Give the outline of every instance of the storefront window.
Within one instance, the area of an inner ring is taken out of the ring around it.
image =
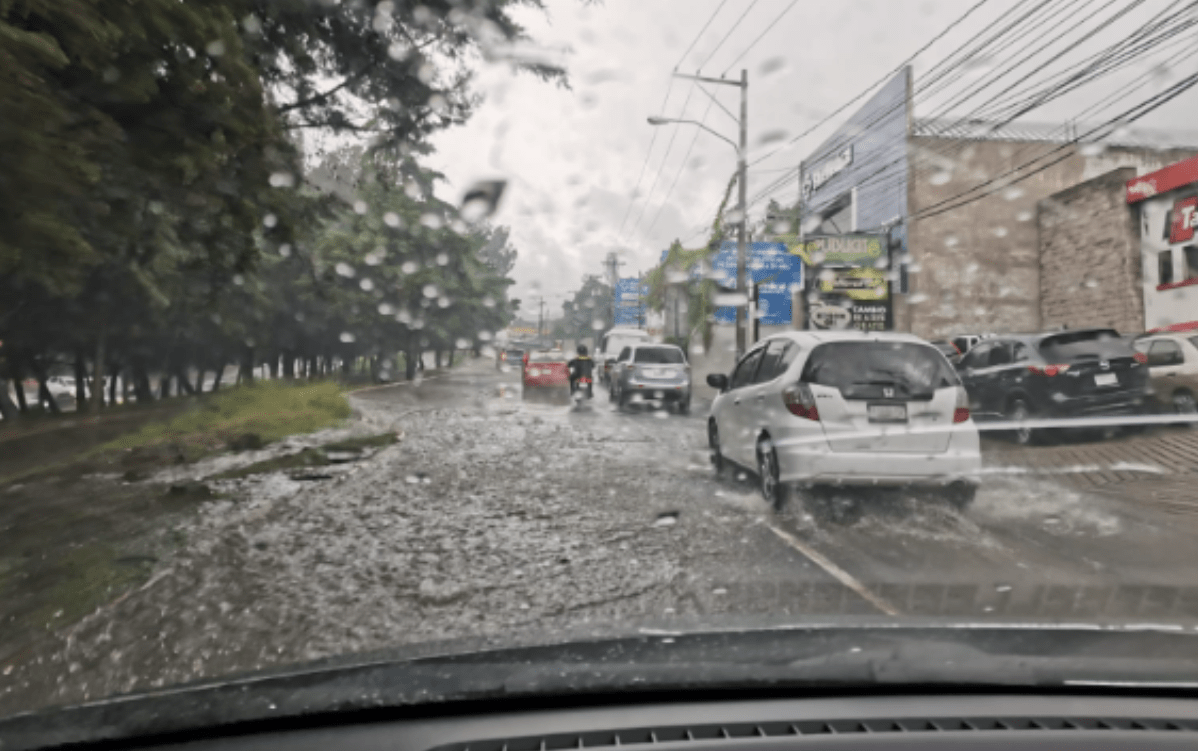
[[[1173,283],[1173,271],[1172,250],[1167,250],[1158,253],[1158,284],[1163,285]]]
[[[1183,248],[1185,258],[1186,270],[1186,279],[1192,279],[1198,277],[1198,246],[1190,245]]]

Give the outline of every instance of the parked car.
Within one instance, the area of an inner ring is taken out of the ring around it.
[[[982,341],[961,358],[956,366],[970,397],[970,409],[978,419],[1021,421],[1038,418],[1068,418],[1133,414],[1146,409],[1148,374],[1145,355],[1136,352],[1114,329],[1095,328],[1063,331],[1033,335],[1000,337]],[[1028,444],[1046,437],[1045,428],[1018,427],[1012,434],[1019,444]]]
[[[633,400],[653,402],[672,403],[681,414],[689,413],[691,401],[691,371],[684,352],[678,346],[662,344],[638,344],[623,348],[613,366],[610,377],[609,396],[621,408],[627,407]]]
[[[594,354],[594,358],[599,379],[602,383],[610,383],[611,372],[615,359],[626,348],[634,345],[651,342],[651,338],[647,331],[628,327],[616,327],[607,332],[601,339],[598,349]]]
[[[1142,354],[1148,367],[1152,398],[1158,409],[1189,415],[1198,414],[1198,336],[1179,333],[1162,333],[1146,335],[1136,339],[1132,346],[1138,352]]]
[[[525,397],[532,391],[546,392],[568,390],[569,382],[567,363],[568,359],[562,350],[541,350],[526,353],[526,360],[522,373],[522,379]]]
[[[951,341],[942,339],[937,340],[932,340],[928,342],[941,351],[950,362],[954,363],[959,360],[963,353],[959,347]]]
[[[970,417],[966,393],[954,369],[938,349],[911,334],[840,331],[779,333],[761,342],[740,359],[731,375],[711,374],[706,382],[720,391],[713,402],[708,422],[709,444],[717,471],[727,462],[756,470],[763,496],[777,507],[784,503],[793,483],[811,489],[829,485],[945,487],[954,501],[963,506],[973,498],[981,464],[978,432]]]

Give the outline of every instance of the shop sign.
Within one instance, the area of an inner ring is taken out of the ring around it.
[[[1198,196],[1192,196],[1175,201],[1173,209],[1170,237],[1171,243],[1187,242],[1194,237],[1195,228],[1198,224]]]
[[[874,266],[883,257],[886,246],[886,236],[873,234],[850,234],[848,235],[826,236],[808,238],[789,247],[790,252],[801,257],[808,265],[837,264],[844,264],[862,266]]]
[[[805,175],[803,185],[803,195],[805,199],[853,163],[853,148],[851,144],[840,152],[813,168]]]
[[[884,331],[891,327],[891,304],[888,272],[886,235],[844,235],[809,238],[789,249],[814,266],[811,276],[813,282],[807,291],[807,320],[810,327],[818,330],[853,329],[867,331]]]

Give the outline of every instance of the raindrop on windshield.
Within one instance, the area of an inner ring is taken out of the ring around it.
[[[268,228],[272,228],[276,226],[278,221],[276,216],[273,213],[265,215],[263,219],[263,224]]]
[[[929,298],[927,294],[921,293],[916,293],[908,296],[908,304],[919,304],[928,300]]]
[[[374,284],[372,280],[368,278],[363,278],[359,284],[360,288],[365,291],[370,291],[374,289]]]
[[[1034,216],[1033,212],[1025,210],[1018,213],[1016,219],[1021,222],[1026,222],[1031,220]]]
[[[225,53],[225,46],[222,40],[216,40],[209,43],[206,47],[206,53],[217,58]]]
[[[351,343],[355,341],[355,337],[352,333],[348,332],[342,332],[339,338],[342,343]]]
[[[292,249],[290,245],[285,243],[279,246],[278,250],[279,256],[286,258],[291,255]]]
[[[242,19],[242,27],[247,33],[256,34],[260,32],[262,28],[261,22],[259,20],[255,15],[251,14]]]
[[[955,247],[959,244],[959,240],[956,236],[950,235],[945,238],[944,243],[947,247]]]
[[[464,338],[458,338],[455,342],[456,348],[462,350],[469,349],[471,345],[470,341]]]
[[[377,266],[381,264],[385,257],[386,253],[384,248],[380,247],[367,254],[364,258],[365,263],[370,266]]]
[[[506,187],[506,181],[501,180],[477,181],[467,191],[463,198],[460,211],[463,219],[471,223],[479,221],[493,214],[497,209]]]
[[[992,230],[993,234],[997,237],[1005,237],[1008,233],[1007,228],[1001,226],[995,228]]]
[[[441,251],[436,257],[436,261],[437,265],[442,266],[447,265],[449,261],[449,257],[447,253]]]
[[[422,225],[432,230],[440,229],[444,224],[442,217],[430,212],[423,214],[420,221]]]
[[[434,94],[429,98],[428,102],[430,109],[439,114],[443,114],[448,111],[449,105],[447,100],[442,94]]]
[[[401,271],[405,274],[409,275],[415,273],[419,267],[415,261],[409,260],[403,263],[401,267]]]
[[[758,68],[758,74],[763,77],[769,76],[785,70],[788,64],[787,59],[781,56],[775,56],[764,61]]]
[[[269,180],[271,187],[289,188],[294,186],[294,177],[290,172],[282,171],[272,173]]]
[[[422,290],[423,294],[426,298],[437,298],[440,294],[440,292],[436,285],[431,283],[425,285]]]
[[[747,305],[748,299],[746,294],[734,292],[726,292],[714,294],[714,304],[718,307],[742,307]]]
[[[400,227],[401,223],[400,217],[394,212],[385,212],[383,219],[385,224],[390,227],[395,228]]]
[[[771,130],[764,133],[757,139],[757,146],[763,146],[782,141],[788,136],[788,132],[784,130],[779,129],[777,130]]]
[[[493,297],[489,295],[483,297],[481,302],[485,307],[489,308],[493,308],[496,303]]]
[[[338,275],[349,278],[355,276],[356,273],[353,267],[344,262],[340,262],[335,265],[335,270]]]
[[[356,213],[360,215],[364,215],[367,211],[367,205],[364,201],[358,200],[353,204],[353,208]]]
[[[378,313],[382,315],[391,315],[394,310],[393,306],[387,303],[381,303],[378,307]]]
[[[492,338],[492,333],[486,330],[478,331],[477,338],[481,341],[490,341]]]
[[[1003,193],[1004,198],[1009,201],[1013,201],[1022,197],[1025,193],[1024,189],[1020,187],[1014,186],[1006,189]]]
[[[944,185],[951,181],[952,177],[950,172],[944,171],[942,170],[935,173],[928,179],[930,183],[937,186]]]
[[[235,274],[232,278],[233,283],[238,286],[242,286],[244,283],[244,279],[243,275],[239,274]]]
[[[451,301],[448,297],[442,296],[437,301],[438,306],[443,309],[448,307],[451,303]]]

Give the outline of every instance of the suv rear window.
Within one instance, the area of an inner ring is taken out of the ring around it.
[[[936,389],[960,385],[957,375],[941,353],[931,346],[908,342],[833,342],[819,345],[813,350],[804,367],[802,378],[804,382],[838,388],[846,398],[872,398],[883,388],[894,388],[899,398],[930,398]]]
[[[1100,329],[1086,331],[1066,332],[1046,337],[1039,342],[1039,350],[1048,359],[1060,359],[1108,352],[1113,348],[1123,349],[1129,347],[1114,329]]]
[[[664,348],[639,348],[635,351],[634,360],[636,363],[659,364],[681,364],[685,362],[681,350],[673,348],[662,347]]]

